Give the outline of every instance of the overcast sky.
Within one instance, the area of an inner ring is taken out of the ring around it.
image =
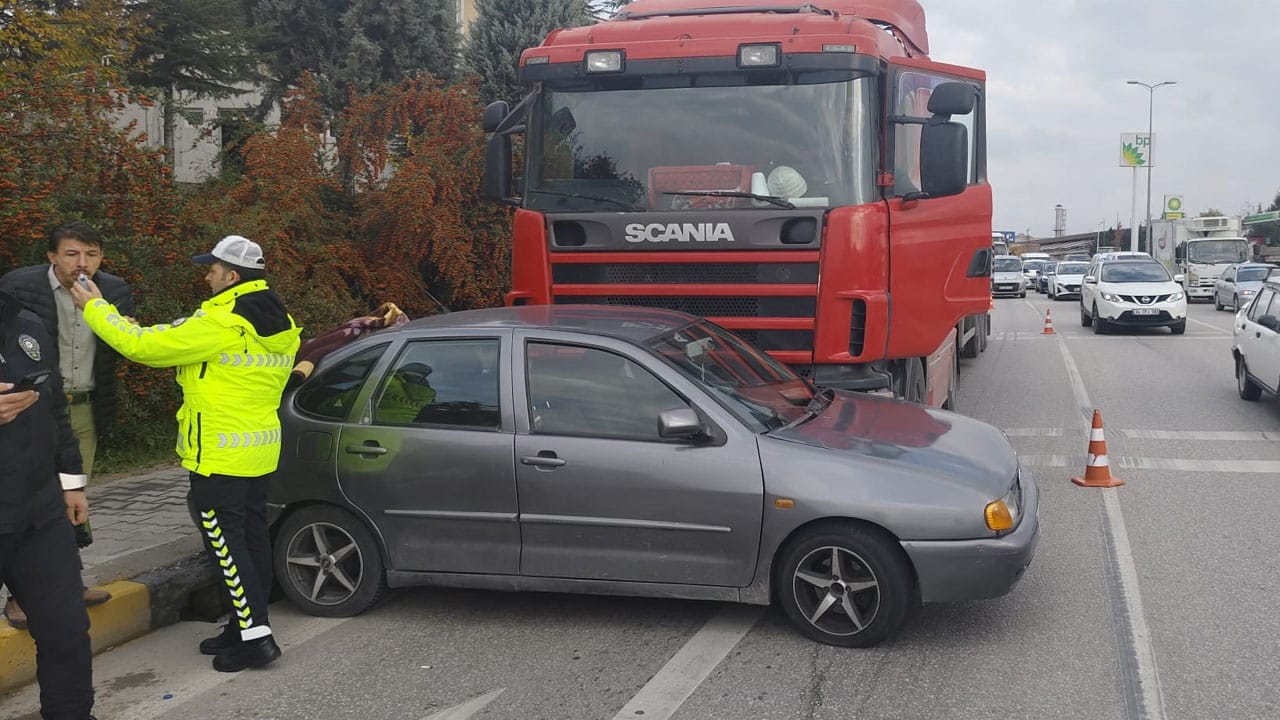
[[[984,69],[988,78],[989,175],[995,196],[994,228],[1051,237],[1056,204],[1065,206],[1067,234],[1096,231],[1100,223],[1129,225],[1133,170],[1119,167],[1121,132],[1146,132],[1148,116],[1148,91],[1125,83],[1132,78],[1148,83],[1178,81],[1154,91],[1155,163],[1152,170],[1152,215],[1158,217],[1164,194],[1182,194],[1189,216],[1213,207],[1233,216],[1260,203],[1267,206],[1280,188],[1280,0],[924,0],[932,59]],[[1141,223],[1146,215],[1146,171],[1139,171],[1138,218]]]

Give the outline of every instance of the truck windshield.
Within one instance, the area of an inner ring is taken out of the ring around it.
[[[733,75],[714,80],[703,76],[684,80],[682,87],[648,86],[639,89],[561,88],[544,85],[531,118],[525,205],[529,208],[550,211],[679,211],[718,208],[777,209],[778,204],[742,196],[747,193],[785,199],[798,207],[830,207],[870,202],[874,195],[873,113],[870,105],[871,81],[852,72],[840,81],[778,85],[736,84]]]
[[[1241,239],[1237,240],[1211,240],[1188,242],[1188,261],[1199,263],[1210,263],[1214,264],[1243,262],[1248,260],[1247,241]]]

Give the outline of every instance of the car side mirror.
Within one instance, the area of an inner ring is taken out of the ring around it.
[[[1185,275],[1181,274],[1176,274],[1173,278],[1174,282],[1181,283],[1185,281]]]
[[[1280,332],[1280,319],[1272,315],[1265,315],[1257,319],[1258,324],[1274,332]]]
[[[659,437],[666,439],[673,439],[696,440],[707,436],[700,419],[695,411],[689,408],[679,408],[660,412],[658,420]]]
[[[1092,284],[1096,283],[1097,281],[1096,277],[1091,275],[1087,275],[1083,278],[1083,282],[1087,283]]]

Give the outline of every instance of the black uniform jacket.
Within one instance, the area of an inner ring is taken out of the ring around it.
[[[48,277],[49,264],[17,268],[0,277],[0,291],[8,292],[18,299],[23,307],[37,314],[54,341],[48,353],[53,367],[58,369],[58,311]],[[99,436],[110,434],[115,425],[117,405],[116,372],[119,354],[99,338],[96,344],[94,372],[95,389],[92,394],[92,407],[96,431]],[[100,270],[92,278],[106,300],[127,316],[134,316],[134,306],[130,287],[122,278]]]
[[[70,428],[65,400],[55,358],[47,350],[56,346],[41,321],[31,312],[24,310],[16,298],[0,290],[0,381],[14,383],[29,373],[41,369],[52,370],[49,379],[41,389],[38,401],[11,421],[0,426],[0,534],[16,533],[66,516],[58,473],[81,474],[82,466],[77,442]]]

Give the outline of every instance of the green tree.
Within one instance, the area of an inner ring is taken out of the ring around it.
[[[314,76],[329,116],[335,116],[347,103],[352,93],[364,93],[396,83],[423,71],[444,79],[453,78],[460,41],[455,6],[450,0],[257,0],[253,12],[255,21],[265,35],[259,46],[273,77],[271,99],[280,98],[306,72]]]
[[[517,65],[522,51],[540,44],[552,29],[581,26],[591,23],[591,17],[583,0],[476,0],[477,15],[470,27],[465,53],[466,66],[480,78],[480,91],[483,101],[505,100],[514,105],[527,92],[518,79]]]
[[[1280,192],[1277,192],[1270,205],[1266,208],[1265,212],[1269,212],[1280,211]]]
[[[182,98],[201,97],[226,97],[241,92],[236,83],[257,81],[260,77],[258,56],[251,50],[254,36],[247,26],[243,5],[237,0],[136,0],[128,7],[143,29],[133,53],[128,80],[136,86],[157,91],[162,98],[163,140],[171,165],[176,159],[175,137],[177,106]]]
[[[1210,208],[1203,211],[1199,214],[1199,217],[1217,217],[1226,215],[1221,210],[1214,208]]]

